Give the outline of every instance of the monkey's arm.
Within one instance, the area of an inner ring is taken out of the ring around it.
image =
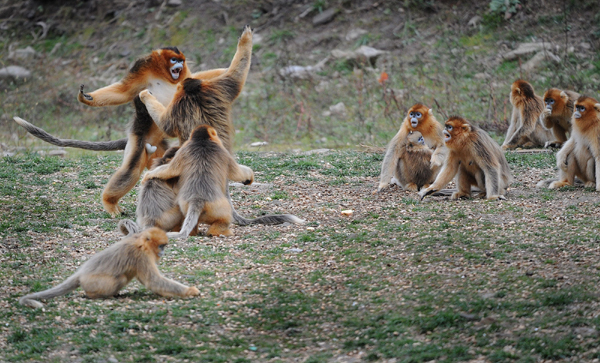
[[[170,297],[177,296],[181,297],[194,296],[200,294],[196,287],[189,287],[180,283],[162,276],[155,264],[148,260],[144,262],[139,261],[141,265],[143,262],[146,266],[140,266],[137,276],[138,280],[148,289],[162,296]]]
[[[85,85],[81,84],[78,96],[78,101],[89,106],[97,107],[119,105],[129,102],[142,90],[145,88],[147,83],[145,79],[141,79],[125,83],[121,81],[99,89],[88,94],[83,91]]]
[[[177,135],[170,119],[169,114],[167,110],[148,90],[144,90],[139,93],[140,99],[146,106],[148,112],[158,127],[170,137],[177,137]]]
[[[446,159],[449,152],[448,148],[443,144],[442,145],[437,147],[431,157],[431,162],[430,167],[433,169],[437,167],[441,167],[444,163],[445,159]]]
[[[552,112],[552,110],[547,108],[544,108],[544,109],[540,115],[540,121],[543,127],[549,130],[553,129],[554,125],[554,121],[551,116]]]
[[[222,76],[208,80],[204,83],[206,88],[217,87],[221,88],[227,101],[232,102],[238,97],[245,83],[250,67],[252,52],[252,37],[253,33],[250,27],[246,26],[242,34],[239,39],[236,52],[228,69]]]
[[[254,179],[254,174],[252,169],[246,166],[238,164],[232,160],[231,161],[228,172],[228,179],[234,181],[240,182],[245,185],[249,185],[253,183]]]
[[[202,80],[206,80],[220,76],[228,70],[227,68],[220,68],[218,69],[214,69],[205,71],[201,71],[191,74],[191,78]]]
[[[505,149],[509,142],[512,138],[515,132],[518,127],[517,123],[519,122],[519,112],[517,108],[513,106],[513,108],[510,123],[504,141],[501,148]]]
[[[393,176],[395,176],[396,168],[398,160],[399,150],[400,146],[398,141],[406,138],[406,134],[401,128],[393,138],[388,145],[386,151],[383,161],[381,169],[380,177],[380,181],[377,190],[380,191],[389,185]]]
[[[556,164],[558,168],[562,170],[567,171],[568,157],[570,154],[574,152],[575,143],[573,137],[571,137],[567,142],[563,144],[561,148],[556,155]]]
[[[520,113],[520,117],[521,121],[519,126],[515,131],[513,135],[510,139],[506,146],[510,147],[514,147],[518,146],[520,141],[522,137],[527,137],[533,133],[536,127],[536,125],[539,120],[538,118],[526,119],[526,115],[523,109]]]
[[[422,200],[426,196],[435,192],[441,189],[451,181],[457,173],[459,167],[460,161],[455,158],[451,153],[447,158],[443,167],[432,185],[425,189],[423,189],[418,193]]]
[[[162,165],[150,171],[146,172],[143,178],[141,183],[143,184],[147,181],[151,179],[159,179],[166,180],[180,176],[182,171],[171,166],[174,164],[170,163],[165,165]]]

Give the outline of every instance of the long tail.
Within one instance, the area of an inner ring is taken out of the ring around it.
[[[134,234],[139,233],[141,230],[137,223],[131,220],[127,219],[124,219],[118,222],[118,228],[124,236],[126,236]]]
[[[202,211],[204,207],[204,201],[193,201],[189,203],[187,214],[185,218],[179,233],[180,236],[187,238],[194,229],[198,224],[198,220]]]
[[[57,286],[47,290],[31,294],[24,296],[19,299],[19,303],[23,305],[35,308],[41,308],[45,305],[35,299],[47,299],[55,297],[64,295],[76,289],[79,285],[79,279],[76,273]]]
[[[252,219],[245,218],[238,214],[236,210],[232,207],[232,214],[234,221],[237,225],[243,226],[248,225],[255,224],[274,225],[286,223],[295,224],[304,224],[305,220],[299,218],[291,214],[268,215],[259,217]]]
[[[559,179],[553,178],[549,179],[543,180],[536,184],[536,188],[548,188],[551,183],[556,181]]]
[[[93,142],[68,139],[60,139],[48,133],[42,129],[33,125],[30,123],[16,116],[13,117],[14,121],[27,130],[31,134],[36,137],[51,144],[63,147],[70,147],[90,150],[101,151],[124,150],[127,143],[127,138],[112,141],[98,142]]]

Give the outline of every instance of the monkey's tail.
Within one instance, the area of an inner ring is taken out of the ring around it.
[[[57,286],[47,290],[31,294],[24,296],[19,299],[19,303],[22,305],[27,306],[34,308],[41,308],[45,305],[35,299],[47,299],[56,297],[64,295],[76,289],[79,285],[79,278],[76,273],[66,280]]]
[[[70,147],[90,150],[101,151],[124,150],[127,143],[127,138],[112,141],[98,142],[93,142],[69,139],[60,139],[48,133],[42,129],[16,116],[13,117],[14,121],[27,130],[32,135],[48,143],[62,147]]]
[[[306,221],[295,216],[291,214],[268,215],[259,217],[252,219],[245,218],[238,214],[236,210],[232,206],[232,214],[234,221],[237,225],[244,226],[254,224],[274,225],[286,223],[295,224],[304,224]]]
[[[137,224],[137,223],[131,220],[127,219],[124,219],[118,222],[118,228],[123,235],[125,236],[138,233],[142,230],[141,229]]]

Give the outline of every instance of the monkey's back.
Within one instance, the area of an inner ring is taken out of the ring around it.
[[[206,201],[213,201],[220,198],[224,198],[225,194],[229,164],[231,158],[226,150],[213,142],[209,141],[210,142],[190,143],[186,149],[182,148],[178,153],[183,152],[181,156],[184,160],[188,160],[187,164],[180,180],[181,188],[177,198],[188,201],[194,199]]]
[[[417,185],[419,189],[424,185],[431,183],[435,177],[434,172],[430,166],[433,151],[426,146],[415,148],[408,147],[401,155],[402,163],[398,162],[396,170],[396,178],[399,180],[403,179],[407,183],[413,183]]]

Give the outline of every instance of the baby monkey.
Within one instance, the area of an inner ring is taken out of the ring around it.
[[[180,232],[172,232],[167,235],[176,238],[189,236],[199,223],[210,224],[207,235],[214,236],[222,235],[226,236],[233,235],[229,228],[233,214],[226,195],[227,189],[227,179],[237,181],[247,185],[252,183],[254,179],[254,173],[250,168],[238,164],[224,146],[213,127],[206,125],[201,125],[194,130],[189,138],[176,153],[170,162],[146,173],[142,181],[142,185],[154,179],[168,180],[174,178],[180,178],[177,182],[177,203],[182,214],[186,216],[183,222]]]
[[[395,178],[403,189],[411,191],[418,191],[423,187],[428,187],[434,180],[439,171],[440,167],[436,165],[430,167],[433,150],[427,146],[421,133],[417,131],[410,131],[404,142],[399,146],[398,159],[395,172]]]
[[[47,299],[64,295],[81,286],[89,298],[106,298],[114,296],[134,278],[138,279],[146,288],[162,296],[170,297],[174,296],[185,297],[199,295],[197,287],[189,287],[161,275],[158,269],[157,264],[168,242],[168,239],[165,232],[157,228],[151,228],[140,233],[129,236],[94,255],[87,261],[71,276],[61,284],[53,288],[24,296],[19,299],[20,304],[40,309],[44,305],[36,299]]]

